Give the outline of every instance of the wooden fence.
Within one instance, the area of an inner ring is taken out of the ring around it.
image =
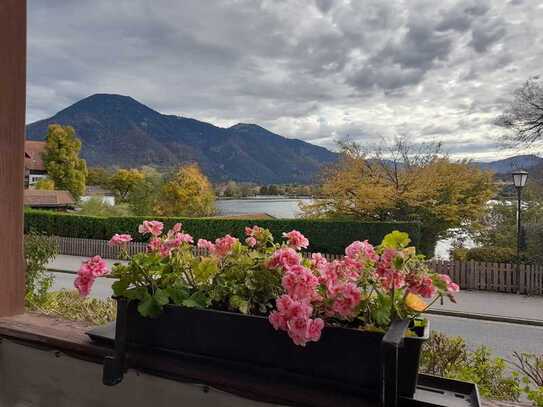
[[[450,261],[432,260],[428,262],[431,268],[436,272],[449,275],[451,279],[459,284],[461,289],[484,290],[488,291],[520,293],[525,294],[543,294],[543,265],[536,265],[522,264],[518,265],[509,263],[493,263],[470,261],[465,262],[457,261]]]
[[[516,264],[492,263],[479,262],[471,261],[467,262],[453,261],[432,260],[427,263],[433,271],[449,275],[451,279],[459,284],[461,289],[506,292],[529,294],[543,294],[543,265],[527,265],[521,264],[517,270]],[[116,247],[110,247],[106,240],[85,239],[77,238],[55,237],[61,254],[88,257],[99,255],[105,258],[120,259],[120,249]],[[146,250],[146,243],[130,243],[128,247],[128,254],[132,255]],[[324,254],[328,260],[334,260],[342,257],[338,255]],[[197,255],[206,255],[206,250],[194,248]]]

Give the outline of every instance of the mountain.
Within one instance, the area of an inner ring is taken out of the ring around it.
[[[475,162],[474,164],[478,165],[481,169],[493,171],[497,174],[509,174],[514,170],[521,169],[528,170],[536,166],[543,164],[543,158],[539,157],[535,155],[520,155],[508,158],[489,162]]]
[[[189,118],[162,114],[127,96],[111,94],[95,94],[79,101],[47,119],[28,124],[26,128],[27,140],[44,140],[50,124],[70,125],[75,128],[77,135],[82,141],[82,155],[90,166],[106,166],[135,167],[150,165],[166,168],[189,162],[197,162],[208,176],[215,181],[229,180],[250,181],[266,184],[275,183],[311,183],[323,165],[334,162],[338,155],[326,149],[297,139],[289,139],[273,133],[255,124],[238,124],[229,128],[221,128],[208,123]]]

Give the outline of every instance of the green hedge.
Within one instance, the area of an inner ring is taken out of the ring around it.
[[[343,253],[346,246],[355,240],[368,240],[374,244],[380,243],[383,237],[391,231],[398,230],[409,233],[414,245],[418,247],[426,247],[425,242],[421,242],[420,227],[419,223],[397,222],[368,222],[324,220],[292,219],[255,220],[198,218],[163,218],[157,217],[152,219],[163,221],[168,228],[177,222],[183,223],[183,228],[196,239],[201,238],[211,240],[227,234],[240,238],[244,238],[244,227],[255,225],[270,229],[276,239],[280,239],[282,233],[295,229],[303,233],[310,241],[310,251],[328,253]],[[148,218],[142,217],[114,217],[104,218],[37,210],[26,210],[25,215],[25,231],[33,230],[47,234],[68,237],[103,239],[108,239],[115,233],[128,233],[139,239],[145,240],[137,231],[138,225]]]

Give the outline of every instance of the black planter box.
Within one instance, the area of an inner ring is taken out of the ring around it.
[[[320,341],[308,343],[305,347],[295,346],[285,332],[275,330],[265,317],[251,316],[228,312],[204,309],[188,308],[172,305],[164,306],[164,312],[156,318],[144,318],[137,311],[137,303],[130,302],[127,311],[127,342],[131,345],[150,347],[165,351],[186,353],[207,356],[224,360],[249,363],[264,367],[282,369],[289,372],[337,383],[342,386],[354,387],[371,397],[379,397],[381,378],[381,340],[385,334],[337,327],[324,327]],[[404,345],[399,352],[398,390],[400,396],[412,397],[416,388],[422,343],[428,338],[429,330],[428,326],[417,336],[405,336]]]

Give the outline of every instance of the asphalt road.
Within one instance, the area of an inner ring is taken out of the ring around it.
[[[450,336],[460,336],[464,338],[471,349],[484,345],[492,349],[493,353],[507,359],[511,358],[512,351],[543,353],[543,327],[487,321],[436,315],[427,315],[431,324],[431,329],[442,332]],[[91,296],[98,298],[106,298],[112,295],[111,287],[112,279],[100,278],[95,283]],[[73,281],[76,275],[64,273],[53,273],[55,277],[54,290],[73,289]]]

